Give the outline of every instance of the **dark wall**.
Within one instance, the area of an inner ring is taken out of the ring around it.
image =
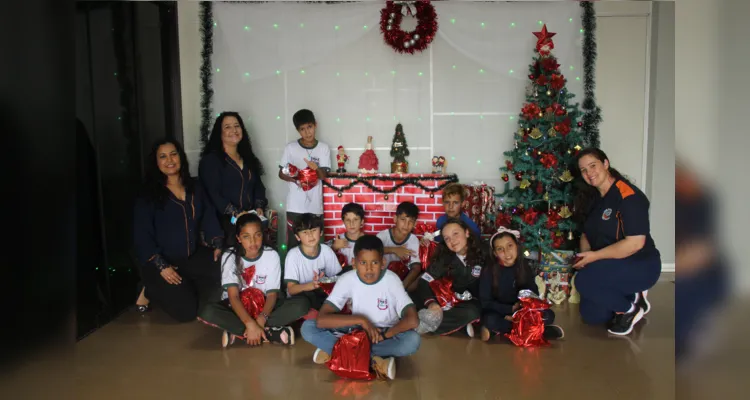
[[[79,203],[79,245],[86,254],[80,257],[78,279],[78,338],[105,324],[134,303],[136,296],[137,270],[132,253],[132,205],[140,187],[144,163],[153,141],[168,136],[182,140],[180,104],[176,6],[174,2],[77,2],[76,18],[76,113],[81,123],[80,140],[88,139],[89,143],[79,143],[79,182],[86,183],[78,189],[90,203]]]

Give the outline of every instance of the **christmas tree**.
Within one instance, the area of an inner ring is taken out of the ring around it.
[[[405,157],[409,155],[408,146],[403,131],[402,124],[398,123],[396,127],[392,143],[390,154],[394,159],[392,163],[392,173],[403,173],[408,172],[408,164]]]
[[[572,103],[574,95],[567,90],[565,76],[560,72],[558,60],[550,53],[554,46],[552,39],[555,33],[547,32],[546,24],[540,32],[533,32],[537,39],[534,59],[531,65],[525,103],[519,116],[519,127],[515,135],[515,149],[503,153],[507,157],[502,177],[506,183],[504,193],[499,194],[504,204],[497,218],[497,225],[519,227],[526,249],[544,254],[554,249],[571,249],[575,247],[572,236],[577,226],[571,218],[574,192],[572,171],[575,167],[575,156],[581,148],[582,139],[579,130],[582,123],[578,121],[581,116],[577,103]],[[520,185],[510,189],[509,175],[513,175]]]

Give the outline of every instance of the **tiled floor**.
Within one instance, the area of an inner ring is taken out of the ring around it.
[[[311,362],[313,347],[299,338],[295,347],[268,345],[252,349],[238,342],[227,350],[220,349],[220,331],[197,323],[179,325],[171,323],[156,311],[143,318],[131,311],[78,343],[76,347],[74,378],[75,394],[69,393],[51,381],[41,380],[33,365],[18,373],[6,387],[9,399],[34,398],[117,399],[302,399],[358,398],[377,399],[608,399],[674,399],[674,347],[673,332],[674,284],[662,280],[649,294],[654,309],[629,338],[610,338],[604,329],[587,327],[580,322],[576,305],[556,306],[557,322],[566,329],[566,338],[549,348],[521,349],[508,344],[486,344],[462,335],[453,337],[425,337],[418,353],[397,363],[397,379],[389,382],[344,382],[324,368]]]

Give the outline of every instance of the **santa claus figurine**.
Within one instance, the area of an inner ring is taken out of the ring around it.
[[[345,165],[348,161],[349,157],[345,153],[344,147],[342,146],[338,146],[338,150],[337,161],[338,168],[336,172],[341,173],[346,173],[345,166],[344,168]]]

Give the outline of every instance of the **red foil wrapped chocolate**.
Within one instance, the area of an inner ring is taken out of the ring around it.
[[[523,347],[538,347],[550,345],[549,343],[543,336],[545,326],[542,316],[542,311],[551,307],[548,302],[535,297],[524,297],[520,299],[522,305],[521,309],[514,314],[513,319],[513,326],[510,333],[505,334],[516,346]]]
[[[397,274],[402,281],[405,279],[409,272],[409,268],[401,261],[392,261],[388,266],[387,268],[393,272]]]
[[[313,170],[308,167],[300,171],[297,178],[301,187],[304,191],[308,191],[315,187],[319,181],[317,171]]]
[[[375,373],[371,371],[371,360],[370,356],[371,348],[370,340],[364,330],[358,330],[344,335],[334,345],[330,360],[326,364],[329,369],[337,375],[343,378],[359,380],[372,380],[376,377]]]

